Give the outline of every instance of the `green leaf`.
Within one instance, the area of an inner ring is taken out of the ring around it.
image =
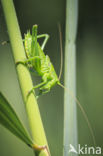
[[[24,127],[17,115],[14,110],[6,99],[0,91],[0,124],[1,124],[14,134],[16,136],[28,145],[32,147],[33,145],[33,143],[30,137]]]

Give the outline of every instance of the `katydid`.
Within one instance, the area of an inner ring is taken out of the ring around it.
[[[48,55],[45,55],[45,53],[43,51],[47,41],[48,41],[49,35],[47,34],[37,35],[37,25],[34,25],[32,29],[32,36],[28,30],[27,34],[25,34],[24,43],[25,51],[27,58],[23,63],[29,67],[33,68],[34,70],[35,72],[36,70],[37,75],[41,77],[42,78],[42,82],[39,84],[33,87],[31,91],[30,90],[30,94],[34,89],[39,88],[39,95],[44,94],[50,91],[51,88],[56,85],[56,84],[61,85],[58,77],[55,71],[53,64],[52,64]],[[45,37],[44,41],[42,45],[43,46],[40,46],[37,40],[39,38],[43,38],[41,37]]]

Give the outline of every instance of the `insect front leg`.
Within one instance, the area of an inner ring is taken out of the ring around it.
[[[36,60],[40,60],[40,56],[35,56],[30,58],[25,60],[24,62],[25,64]]]
[[[47,34],[41,34],[43,35],[38,35],[37,38],[43,38],[44,37],[45,38],[41,46],[41,49],[44,50],[44,48],[49,38],[49,35]]]
[[[40,56],[34,56],[36,57],[32,57],[23,61],[20,61],[16,62],[16,65],[21,64],[27,65],[29,63],[35,60],[40,60]],[[32,66],[32,65],[31,64],[31,66]]]

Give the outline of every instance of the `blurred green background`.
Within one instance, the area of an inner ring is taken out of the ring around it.
[[[103,105],[103,94],[102,96],[103,88],[103,42],[103,0],[95,1],[97,0],[79,0],[79,18],[78,23],[77,42],[77,96],[79,99],[81,104],[84,108],[87,114],[94,131],[95,136],[97,145],[103,147],[103,123],[102,119]],[[59,34],[57,25],[59,21],[61,23],[63,38],[63,45],[64,47],[65,27],[65,12],[66,2],[62,0],[50,0],[52,1],[44,0],[25,0],[27,1],[14,0],[15,5],[20,26],[21,30],[23,36],[27,29],[31,29],[33,24],[38,24],[39,28],[38,33],[47,33],[51,36],[46,46],[45,53],[49,55],[58,74],[60,69],[60,55]],[[55,86],[50,93],[40,97],[38,101],[40,110],[51,152],[52,156],[62,156],[63,143],[63,89],[58,86]],[[0,89],[8,99],[17,112],[24,124],[28,129],[28,123],[24,105],[22,99],[17,77],[10,46],[9,44],[4,46],[0,45]],[[23,143],[4,128],[0,124],[0,156],[28,156],[32,156],[34,155],[31,149],[30,149]],[[78,142],[82,145],[87,144],[93,146],[93,143],[91,135],[85,120],[81,112],[78,107],[78,118],[77,116],[78,124]],[[8,40],[8,35],[4,18],[1,5],[0,3],[0,43],[3,41]],[[34,84],[38,82],[37,78],[33,78]],[[61,81],[63,84],[63,73],[62,75]]]

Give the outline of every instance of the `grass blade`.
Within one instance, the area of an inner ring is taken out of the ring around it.
[[[33,143],[31,139],[25,129],[17,115],[14,110],[6,99],[0,91],[0,124],[1,124],[10,131],[16,136],[23,141],[23,142],[32,147]]]

